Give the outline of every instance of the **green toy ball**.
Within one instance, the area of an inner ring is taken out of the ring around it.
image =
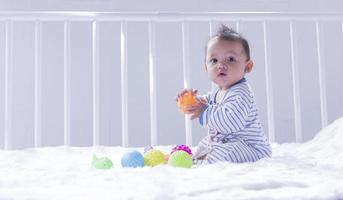
[[[144,165],[147,166],[151,166],[151,167],[166,163],[165,162],[165,156],[161,151],[154,149],[152,149],[148,151],[144,154]]]
[[[178,151],[173,152],[169,158],[168,163],[171,166],[175,167],[190,168],[192,167],[192,157],[186,152],[182,150],[178,150]]]

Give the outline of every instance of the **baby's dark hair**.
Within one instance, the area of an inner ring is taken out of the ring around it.
[[[218,38],[219,40],[236,41],[241,43],[246,54],[247,58],[247,60],[250,60],[250,50],[248,42],[243,36],[234,30],[222,24],[220,28],[218,30],[216,34],[212,39],[214,38]]]

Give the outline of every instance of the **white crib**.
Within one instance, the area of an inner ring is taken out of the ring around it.
[[[138,199],[243,199],[343,199],[343,152],[341,142],[343,138],[343,118],[330,123],[343,115],[342,71],[343,33],[343,13],[245,12],[210,13],[206,12],[156,13],[42,12],[0,12],[0,200],[45,199],[91,199]],[[204,69],[204,54],[206,42],[221,23],[234,27],[249,40],[255,66],[248,78],[255,94],[264,130],[272,142],[273,156],[253,163],[216,163],[212,165],[194,166],[190,169],[175,168],[166,164],[154,167],[124,168],[120,165],[122,156],[126,151],[134,149],[143,153],[143,146],[149,145],[168,154],[173,144],[185,143],[194,146],[207,132],[196,122],[191,122],[178,111],[174,98],[177,92],[184,87],[198,88],[200,93],[205,93],[212,88]],[[113,169],[99,170],[92,167],[92,158],[94,154],[107,157],[113,161]]]
[[[340,87],[343,80],[342,54],[343,50],[343,13],[243,12],[210,13],[206,12],[165,12],[128,13],[104,12],[2,12],[0,14],[0,68],[1,72],[0,93],[0,135],[0,149],[19,149],[33,147],[66,145],[71,146],[126,146],[166,145],[185,143],[193,146],[206,134],[206,130],[200,127],[196,121],[192,122],[178,112],[174,99],[176,92],[185,87],[197,88],[203,94],[212,88],[206,76],[203,65],[205,45],[209,37],[221,23],[234,27],[246,37],[250,43],[252,55],[255,65],[253,72],[248,77],[255,93],[264,130],[272,142],[302,142],[310,140],[320,129],[343,114],[343,93]]]

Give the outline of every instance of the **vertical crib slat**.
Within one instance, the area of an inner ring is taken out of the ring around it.
[[[212,37],[214,33],[214,22],[215,21],[211,20],[207,23],[209,23],[209,36]]]
[[[63,48],[64,54],[64,69],[63,73],[64,73],[63,77],[64,91],[64,145],[69,146],[70,146],[70,104],[71,88],[70,87],[71,77],[70,54],[70,22],[68,21],[64,21],[64,50]]]
[[[240,21],[238,21],[240,20],[236,21],[236,31],[239,32],[240,30]]]
[[[210,37],[208,38],[212,38],[214,36],[215,32],[215,26],[214,28],[215,24],[215,23],[212,19],[209,23],[209,35]],[[215,83],[212,82],[211,84],[211,88],[213,91],[216,87]]]
[[[127,148],[128,144],[128,81],[127,60],[127,22],[125,21],[121,21],[121,39],[120,37],[121,45],[121,89],[122,109],[122,146]]]
[[[10,19],[5,22],[5,82],[4,89],[5,91],[4,98],[5,96],[4,103],[4,150],[8,150],[12,148],[12,82],[13,50],[12,52],[13,44],[12,38],[13,30],[13,23]]]
[[[149,74],[150,104],[150,135],[150,142],[152,146],[158,145],[157,144],[157,106],[156,85],[156,57],[155,59],[156,53],[156,31],[155,22],[151,21],[149,23]]]
[[[184,88],[190,88],[190,72],[189,53],[189,27],[187,23],[188,22],[183,21],[182,24],[182,44],[183,72],[184,78],[183,76],[184,82]],[[186,145],[191,146],[192,144],[192,123],[189,117],[190,116],[185,115],[185,127],[186,141]]]
[[[269,38],[269,32],[268,21],[263,21],[264,49],[265,70],[266,82],[267,105],[268,121],[268,133],[269,139],[272,143],[273,142],[275,141],[275,137],[274,110],[273,93],[272,82],[272,73],[271,66],[272,62],[271,55],[271,41]]]
[[[35,45],[34,56],[35,54],[34,61],[34,67],[35,73],[34,71],[35,76],[34,83],[34,143],[35,147],[41,147],[42,145],[42,135],[41,131],[42,127],[41,128],[42,113],[41,100],[42,90],[41,92],[42,84],[42,71],[41,62],[42,50],[41,52],[42,46],[41,44],[42,40],[41,27],[41,23],[38,19],[35,23]]]
[[[99,78],[100,80],[99,73],[100,69],[99,68],[99,37],[99,25],[98,21],[94,20],[92,23],[92,90],[93,104],[92,102],[93,108],[93,146],[97,146],[100,145],[100,127],[99,123],[100,123],[99,102],[99,94],[100,96],[99,87],[100,89],[99,82]]]
[[[321,114],[321,118],[322,128],[326,127],[328,124],[327,104],[326,90],[326,86],[325,69],[323,65],[324,61],[324,56],[321,51],[321,50],[323,47],[323,46],[320,39],[321,35],[320,34],[320,26],[318,21],[315,21],[316,29],[316,33],[317,53],[318,70],[319,74],[319,84],[320,96]]]
[[[294,114],[295,128],[296,142],[302,142],[302,122],[301,118],[300,91],[299,79],[298,60],[298,49],[296,39],[297,34],[295,25],[293,21],[289,21],[290,31],[290,36],[291,54],[291,58],[292,76],[293,88],[294,108]]]

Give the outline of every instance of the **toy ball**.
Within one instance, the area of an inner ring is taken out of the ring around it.
[[[184,145],[176,145],[172,150],[170,154],[171,154],[176,151],[181,150],[186,152],[191,156],[192,156],[192,152],[190,148],[188,146]]]
[[[154,149],[152,149],[148,151],[144,154],[144,164],[147,166],[152,166],[152,167],[157,165],[164,164],[165,162],[165,156],[161,151]]]
[[[186,152],[182,150],[178,150],[180,151],[175,151],[169,158],[168,163],[169,165],[174,167],[191,168],[192,166],[192,157]]]
[[[109,158],[105,157],[99,158],[94,154],[93,155],[92,166],[97,169],[108,169],[112,168],[113,164],[111,160]]]
[[[144,159],[141,153],[137,151],[130,151],[126,153],[122,156],[121,163],[122,167],[126,168],[129,167],[133,168],[140,167],[144,167]]]
[[[197,105],[195,104],[197,104],[197,100],[196,100],[195,96],[188,92],[187,92],[183,94],[178,100],[177,104],[179,108],[180,111],[184,113],[185,113],[185,110],[187,106]]]

